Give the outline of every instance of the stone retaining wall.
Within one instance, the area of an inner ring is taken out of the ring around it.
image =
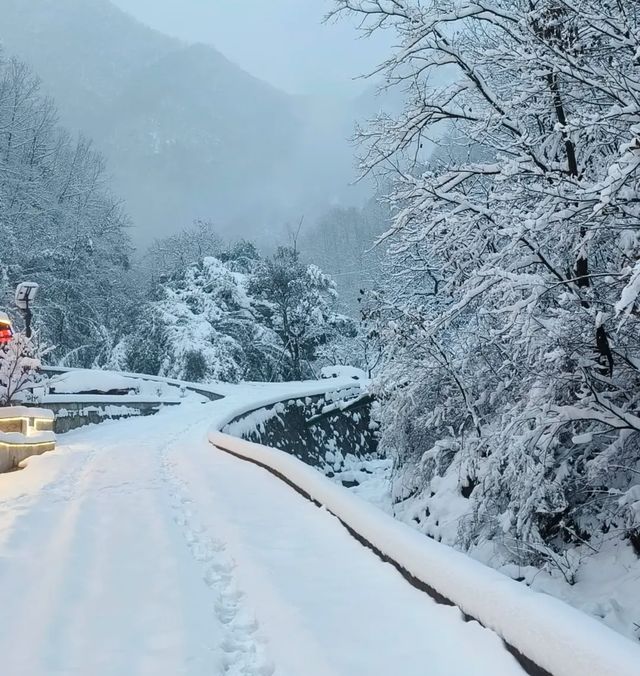
[[[277,448],[293,455],[307,464],[321,469],[329,475],[337,456],[353,455],[357,457],[371,456],[377,453],[377,426],[371,419],[372,398],[359,396],[343,399],[323,395],[299,399],[292,399],[248,413],[235,419],[224,428],[223,432],[263,445]]]
[[[66,402],[47,404],[48,407],[56,413],[55,426],[55,433],[62,434],[90,424],[96,424],[111,420],[117,420],[125,418],[152,415],[158,412],[161,407],[174,404],[154,402],[142,402],[115,404],[96,403],[89,402],[79,403]]]

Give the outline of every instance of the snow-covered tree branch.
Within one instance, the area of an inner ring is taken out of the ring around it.
[[[594,548],[609,530],[610,496],[601,486],[632,488],[638,474],[608,468],[603,459],[615,455],[637,470],[640,459],[640,437],[637,423],[640,406],[640,305],[638,301],[640,121],[640,8],[630,0],[469,0],[336,0],[334,14],[355,14],[364,31],[393,30],[398,47],[382,66],[388,85],[403,88],[407,102],[401,115],[380,119],[362,133],[362,171],[387,170],[395,176],[395,188],[388,198],[397,215],[388,236],[390,281],[382,307],[388,349],[380,393],[385,397],[386,443],[397,451],[397,499],[417,489],[438,500],[439,478],[454,472],[468,500],[450,540],[470,546],[489,538],[522,544],[508,550],[521,561],[556,561],[565,548],[589,538]],[[615,513],[630,535],[638,530],[637,515]],[[425,139],[438,139],[439,149],[429,158],[422,149]],[[432,524],[426,529],[440,536],[442,529]]]

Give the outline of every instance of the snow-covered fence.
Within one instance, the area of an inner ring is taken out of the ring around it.
[[[241,418],[246,410],[241,403],[231,401],[208,435],[212,445],[238,458],[266,469],[308,499],[335,515],[353,536],[398,570],[410,584],[426,593],[437,602],[458,607],[468,621],[476,621],[497,633],[530,676],[636,676],[640,673],[640,648],[604,625],[557,599],[534,591],[455,550],[428,538],[355,496],[291,454],[220,432],[231,421]],[[265,406],[276,402],[262,401],[260,405]]]
[[[57,434],[63,434],[72,430],[91,424],[97,424],[108,421],[134,417],[154,415],[164,406],[178,405],[181,401],[133,401],[129,399],[124,403],[108,397],[91,399],[80,401],[74,401],[72,397],[68,397],[66,401],[52,401],[53,397],[48,399],[46,406],[55,412],[55,424],[54,429]]]
[[[223,396],[216,387],[139,374],[56,367],[45,367],[41,370],[48,376],[48,381],[36,384],[31,398],[48,407],[56,412],[55,432],[62,433],[90,424],[130,417],[153,415],[163,407],[177,405],[183,402],[185,397],[194,395],[207,400],[217,400]]]

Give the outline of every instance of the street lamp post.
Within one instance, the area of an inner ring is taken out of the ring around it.
[[[25,321],[25,336],[30,339],[32,334],[31,325],[32,318],[31,303],[34,301],[38,291],[39,285],[34,282],[24,282],[17,285],[15,296],[15,305],[20,310],[24,317]]]

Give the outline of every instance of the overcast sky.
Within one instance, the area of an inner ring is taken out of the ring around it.
[[[345,21],[328,25],[322,24],[322,17],[333,4],[328,0],[112,0],[145,23],[161,31],[191,41],[206,42],[216,47],[228,57],[253,74],[292,93],[310,94],[318,89],[342,91],[363,89],[365,84],[353,82],[353,77],[371,69],[382,59],[386,51],[383,39],[360,39],[354,26]]]

